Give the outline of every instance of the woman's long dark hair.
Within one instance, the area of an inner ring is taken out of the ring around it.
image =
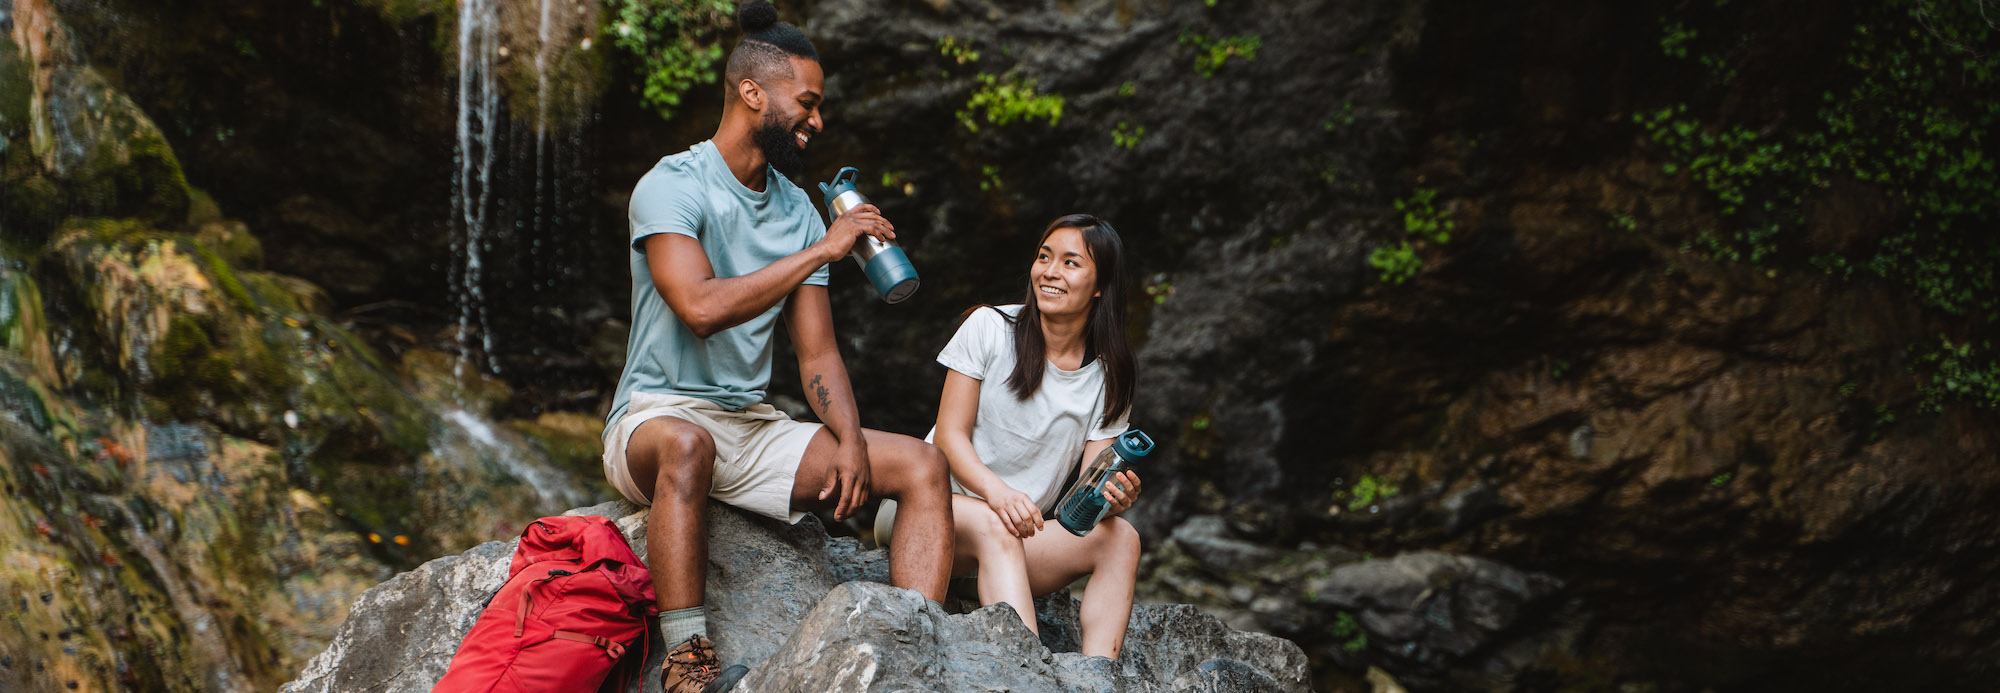
[[[1107,222],[1089,214],[1070,214],[1054,220],[1039,237],[1042,242],[1059,229],[1077,228],[1096,267],[1096,291],[1099,295],[1093,299],[1084,333],[1087,365],[1092,354],[1102,362],[1105,396],[1102,426],[1126,416],[1132,404],[1135,381],[1134,361],[1126,335],[1126,270],[1122,259],[1123,247],[1120,234]],[[1035,279],[1031,273],[1023,307],[1014,322],[1015,367],[1005,383],[1018,400],[1025,400],[1039,391],[1047,361],[1046,348],[1036,296]]]

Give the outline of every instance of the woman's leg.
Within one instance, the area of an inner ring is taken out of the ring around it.
[[[1023,541],[1009,532],[1002,521],[983,500],[959,494],[951,494],[955,539],[953,575],[962,575],[976,571],[980,603],[984,606],[1005,602],[1014,608],[1031,631],[1038,631],[1023,552]]]
[[[1083,575],[1091,576],[1083,597],[1080,617],[1083,634],[1081,650],[1084,655],[1118,658],[1128,624],[1141,548],[1140,537],[1131,524],[1117,516],[1103,521],[1085,537],[1076,537],[1052,522],[1042,531],[1023,541],[1029,582],[1033,595],[1047,594],[1067,586]]]

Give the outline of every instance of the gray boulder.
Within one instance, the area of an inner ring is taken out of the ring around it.
[[[913,592],[887,586],[887,556],[848,538],[830,538],[813,517],[792,526],[712,503],[707,516],[711,536],[707,599],[710,628],[724,662],[749,664],[753,670],[742,690],[1305,690],[1307,683],[1306,659],[1296,644],[1268,635],[1232,631],[1219,621],[1186,605],[1139,605],[1135,609],[1121,662],[1076,654],[1076,603],[1065,591],[1043,598],[1041,641],[1004,604],[953,616]],[[441,678],[458,644],[504,579],[514,543],[495,541],[458,555],[434,560],[366,592],[332,642],[284,691],[425,691]],[[569,512],[613,517],[637,553],[646,558],[644,513],[629,503],[613,502]],[[666,649],[655,634],[647,671],[656,671]],[[640,690],[657,690],[657,680],[644,682]]]
[[[1233,622],[1294,639],[1321,661],[1357,673],[1372,666],[1415,689],[1506,688],[1556,658],[1574,655],[1575,638],[1590,616],[1563,592],[1561,580],[1482,558],[1434,552],[1416,552],[1375,559],[1338,547],[1281,548],[1257,544],[1234,534],[1219,517],[1197,516],[1182,524],[1167,543],[1149,556],[1157,586],[1170,598],[1194,600],[1232,617]],[[1213,676],[1242,678],[1231,670],[1212,668]]]
[[[934,690],[1035,691],[1255,690],[1298,691],[1308,688],[1304,653],[1291,643],[1268,635],[1230,631],[1218,621],[1186,605],[1140,605],[1136,610],[1121,661],[1049,651],[1022,625],[1014,611],[1002,604],[959,615],[947,614],[912,591],[858,581],[834,588],[805,619],[791,642],[743,681],[742,690],[831,690],[854,691]]]

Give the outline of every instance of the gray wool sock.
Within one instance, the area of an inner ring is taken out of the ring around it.
[[[700,634],[706,636],[707,629],[705,605],[662,612],[658,617],[664,641],[669,648],[693,635]]]

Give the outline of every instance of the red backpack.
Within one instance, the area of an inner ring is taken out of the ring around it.
[[[509,577],[467,634],[434,692],[581,691],[600,689],[615,668],[621,671],[614,683],[622,691],[628,675],[644,665],[649,626],[658,611],[648,571],[610,520],[596,516],[540,518],[525,528],[511,562]],[[642,647],[637,660],[625,661],[625,650],[634,644]]]

